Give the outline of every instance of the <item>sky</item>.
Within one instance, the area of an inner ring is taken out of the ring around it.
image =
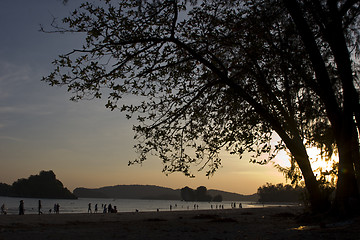
[[[284,177],[270,164],[263,166],[250,163],[247,157],[241,159],[226,152],[222,153],[223,165],[214,176],[207,178],[204,172],[197,172],[197,169],[192,169],[197,177],[189,178],[180,173],[176,173],[166,176],[162,171],[161,160],[153,157],[142,165],[128,166],[128,162],[136,157],[132,127],[133,123],[122,113],[105,109],[105,100],[97,100],[74,102],[69,101],[71,96],[65,88],[51,87],[41,80],[43,76],[47,76],[53,69],[52,61],[58,56],[82,45],[82,38],[75,34],[52,34],[40,32],[40,24],[49,29],[53,18],[60,20],[81,4],[81,0],[71,0],[65,5],[59,0],[0,0],[0,27],[1,31],[0,48],[0,182],[11,184],[18,179],[37,174],[42,170],[53,170],[59,180],[70,190],[79,187],[93,188],[123,184],[133,184],[156,185],[177,189],[186,186],[193,188],[204,185],[209,189],[216,189],[243,194],[254,194],[259,187],[268,182],[276,184],[285,181]]]

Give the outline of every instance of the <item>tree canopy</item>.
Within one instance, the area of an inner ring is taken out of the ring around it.
[[[357,58],[359,42],[359,19],[360,7],[358,1],[302,1],[262,0],[244,1],[238,0],[220,1],[145,1],[129,0],[119,2],[103,1],[98,5],[84,3],[59,25],[53,31],[85,33],[86,37],[83,47],[60,56],[54,62],[55,70],[43,80],[52,85],[64,85],[74,94],[72,100],[107,97],[106,107],[127,112],[128,117],[134,117],[140,122],[134,128],[138,142],[136,148],[140,157],[131,163],[142,163],[149,154],[154,154],[163,160],[165,173],[180,171],[192,177],[191,167],[196,166],[201,170],[207,167],[207,176],[212,174],[221,166],[220,151],[224,149],[241,157],[246,151],[252,154],[251,162],[267,163],[282,149],[289,151],[293,163],[297,165],[305,182],[313,209],[327,209],[327,198],[322,195],[319,183],[312,170],[306,148],[311,145],[320,148],[330,157],[335,149],[339,154],[339,175],[337,201],[339,208],[345,208],[349,199],[359,196],[356,171],[360,170],[357,115],[359,115]],[[127,105],[122,99],[130,94],[138,96],[137,101]],[[278,135],[282,141],[272,143],[273,135]]]
[[[263,203],[268,202],[303,202],[305,198],[305,193],[304,188],[298,186],[294,187],[290,185],[277,184],[275,185],[268,183],[258,188],[257,193],[259,196],[259,202]]]

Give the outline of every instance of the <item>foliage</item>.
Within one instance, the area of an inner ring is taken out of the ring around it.
[[[197,201],[201,202],[220,201],[221,203],[222,199],[222,196],[220,195],[215,196],[214,199],[207,193],[207,188],[203,186],[201,186],[194,190],[188,187],[185,187],[181,189],[181,199],[184,201]]]
[[[287,177],[304,178],[312,203],[317,208],[324,206],[319,184],[312,171],[306,147],[317,147],[322,149],[325,157],[331,157],[336,146],[339,151],[339,183],[341,196],[348,198],[355,190],[348,191],[347,187],[355,177],[353,166],[360,168],[358,138],[354,120],[359,114],[358,92],[354,85],[358,79],[353,76],[352,65],[359,65],[351,59],[359,52],[359,4],[355,1],[321,1],[271,0],[243,1],[239,0],[221,1],[210,0],[200,1],[145,1],[129,0],[118,2],[105,1],[98,5],[84,3],[59,25],[53,27],[59,32],[77,32],[85,35],[85,42],[82,48],[60,56],[54,61],[55,69],[51,74],[43,79],[51,85],[65,85],[73,95],[72,100],[108,97],[106,107],[127,112],[128,118],[135,117],[139,123],[134,129],[139,143],[135,146],[139,154],[139,158],[128,164],[144,162],[149,154],[157,155],[164,163],[164,173],[179,171],[192,177],[191,167],[195,166],[199,171],[207,167],[207,176],[211,175],[221,166],[220,151],[224,149],[241,157],[245,153],[251,153],[250,162],[264,164],[274,158],[279,151],[286,148],[291,155],[293,171],[298,165],[302,175],[294,172]],[[128,103],[122,99],[131,94],[137,96],[134,102]],[[271,142],[276,132],[282,141]],[[348,49],[355,49],[354,53],[349,54]],[[354,151],[348,151],[350,145]]]
[[[127,1],[115,7],[109,4],[107,9],[87,3],[83,5],[64,21],[72,32],[86,33],[86,43],[83,48],[61,56],[54,63],[56,67],[55,71],[44,79],[52,85],[67,85],[69,91],[74,93],[72,100],[78,100],[89,97],[101,98],[106,93],[109,100],[105,107],[129,112],[128,117],[135,117],[142,125],[135,126],[136,136],[140,143],[136,147],[140,157],[134,163],[140,163],[145,160],[148,154],[155,154],[163,160],[165,173],[180,171],[191,177],[190,166],[194,165],[201,169],[208,167],[207,176],[213,173],[222,165],[218,153],[223,149],[241,156],[246,152],[252,153],[250,161],[265,164],[275,156],[277,152],[285,147],[284,142],[271,143],[274,127],[280,135],[289,138],[311,132],[306,130],[320,111],[317,98],[302,84],[302,78],[311,78],[311,72],[299,66],[306,64],[305,52],[293,43],[301,41],[292,30],[287,18],[278,13],[283,10],[278,8],[265,14],[260,4],[250,5],[244,8],[214,1],[205,1],[199,6],[190,7],[185,3],[175,4],[175,1],[157,2],[145,4],[138,10],[138,1]],[[120,106],[118,101],[128,94],[138,95],[139,100],[134,103]],[[259,11],[266,15],[267,23],[258,17]],[[182,19],[179,13],[188,14],[187,19]],[[278,38],[279,43],[272,42],[274,38]],[[248,17],[242,19],[242,14]]]
[[[301,202],[305,193],[305,189],[302,187],[296,186],[298,187],[293,188],[291,185],[287,185],[279,184],[274,185],[270,183],[266,183],[266,184],[258,188],[257,192],[260,198],[259,197],[259,202],[263,203],[266,202]]]

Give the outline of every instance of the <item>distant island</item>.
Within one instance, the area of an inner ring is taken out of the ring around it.
[[[42,198],[65,199],[88,198],[102,198],[125,199],[167,200],[174,200],[206,202],[237,201],[258,202],[262,203],[271,202],[300,202],[306,200],[306,191],[303,187],[279,184],[275,185],[268,183],[258,188],[257,193],[250,195],[246,195],[211,189],[209,191],[206,187],[201,186],[196,189],[192,189],[187,186],[181,189],[175,189],[152,185],[124,185],[108,186],[97,188],[85,188],[81,187],[74,189],[73,193],[63,186],[62,182],[56,178],[55,173],[51,170],[47,171],[42,171],[37,175],[32,175],[26,179],[19,179],[11,185],[4,183],[0,183],[0,196],[17,197]]]
[[[181,189],[173,189],[159,186],[151,185],[117,185],[115,186],[109,186],[98,188],[84,188],[82,187],[74,189],[73,194],[80,198],[104,198],[127,199],[137,199],[160,200],[182,200],[195,201],[201,199],[183,199],[181,193]],[[226,201],[246,201],[257,202],[259,198],[257,194],[245,195],[234,193],[216,190],[207,190],[206,194],[210,196],[205,200],[219,201],[219,195],[221,195],[221,200]]]
[[[42,171],[37,175],[32,175],[26,179],[19,179],[10,185],[4,183],[0,183],[0,196],[18,197],[41,198],[67,199],[76,199],[77,197],[72,193],[67,188],[63,186],[62,182],[56,179],[56,176],[52,170],[48,171]]]

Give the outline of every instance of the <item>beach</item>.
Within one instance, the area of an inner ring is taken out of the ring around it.
[[[322,222],[321,226],[315,224],[305,225],[299,221],[299,216],[303,213],[303,208],[293,206],[291,207],[276,207],[209,210],[142,212],[88,214],[84,213],[76,214],[47,214],[37,215],[33,214],[23,215],[0,215],[0,240],[33,239],[131,239],[206,239],[289,239],[295,240],[312,239],[359,239],[360,233],[360,218],[355,218],[350,220],[328,223]]]

